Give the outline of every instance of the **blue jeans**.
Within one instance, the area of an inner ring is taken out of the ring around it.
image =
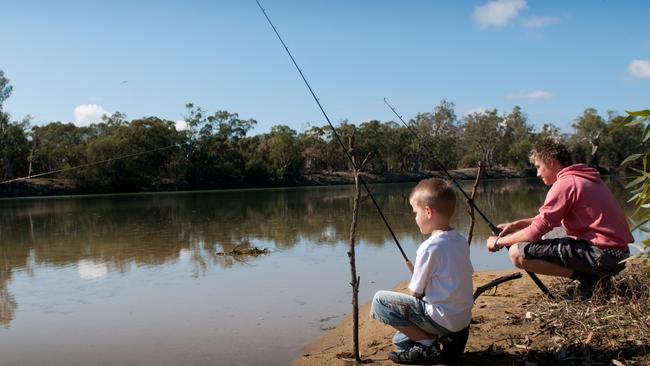
[[[395,327],[403,327],[416,326],[426,333],[432,335],[432,338],[450,333],[450,331],[435,322],[431,319],[426,311],[426,302],[412,296],[390,291],[378,291],[373,298],[370,314],[371,318],[377,320]],[[393,343],[399,352],[404,350],[415,344],[406,335],[398,331],[393,338]]]

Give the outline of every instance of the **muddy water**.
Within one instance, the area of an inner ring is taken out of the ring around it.
[[[345,252],[351,213],[352,188],[348,186],[286,189],[0,200],[0,365],[288,365],[299,354],[301,347],[319,336],[350,310],[349,269]],[[359,225],[358,270],[361,280],[360,301],[367,302],[376,290],[389,288],[409,277],[398,250],[369,202],[364,202]],[[476,202],[495,223],[534,214],[547,189],[534,180],[484,182]],[[413,224],[407,197],[413,183],[373,186],[376,196],[406,253],[413,259],[417,244],[423,239]],[[504,253],[488,254],[482,244],[488,233],[487,225],[477,223],[471,256],[476,270],[512,268]],[[271,254],[236,258],[215,254],[246,246],[271,249]],[[468,225],[464,203],[459,200],[454,226],[465,233]],[[624,193],[615,189],[623,203]]]

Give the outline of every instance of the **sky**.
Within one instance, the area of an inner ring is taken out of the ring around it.
[[[587,108],[594,107],[601,113],[650,108],[650,1],[543,1],[521,0],[438,1],[322,0],[260,0],[334,123],[395,119],[382,100],[386,97],[406,119],[431,110],[444,99],[454,102],[458,116],[495,107],[503,114],[518,105],[528,114],[530,124],[537,127],[550,122],[570,133],[572,122]],[[190,102],[212,113],[223,109],[259,121],[252,134],[267,133],[273,125],[286,124],[300,133],[311,126],[324,126],[325,119],[254,0],[185,1],[57,1],[3,0],[1,7],[0,66],[14,89],[3,108],[17,121],[30,114],[35,125],[58,121],[87,125],[100,119],[102,113],[123,112],[130,119],[153,116],[181,122],[186,114],[185,104]]]

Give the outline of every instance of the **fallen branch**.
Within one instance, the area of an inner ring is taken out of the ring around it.
[[[473,295],[473,299],[475,300],[484,292],[502,283],[516,279],[521,278],[522,276],[521,272],[517,272],[512,274],[500,277],[493,280],[484,285],[477,287]]]

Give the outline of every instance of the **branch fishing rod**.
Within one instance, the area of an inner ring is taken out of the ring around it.
[[[329,125],[330,126],[335,137],[355,170],[358,171],[358,168],[352,157],[346,148],[342,140],[321,104],[319,99],[316,95],[296,61],[273,23],[270,19],[265,10],[260,4],[259,0],[255,0],[258,6],[275,33],[294,65],[326,120]],[[412,267],[411,263],[405,253],[397,238],[374,197],[369,188],[361,176],[357,177],[365,189],[386,227],[389,231],[402,256],[407,263],[407,266]]]
[[[399,119],[402,123],[415,138],[422,143],[425,148],[430,153],[432,158],[434,159],[440,170],[442,170],[464,196],[470,204],[479,214],[487,224],[490,228],[494,235],[498,235],[501,230],[490,221],[484,214],[475,204],[473,200],[460,185],[456,179],[451,175],[441,162],[437,159],[435,154],[413,129],[403,120],[402,116],[398,114],[394,107],[384,98],[385,103]]]
[[[490,228],[494,235],[498,235],[501,231],[497,226],[493,224],[477,206],[473,200],[460,185],[456,179],[451,175],[441,162],[437,159],[436,155],[420,137],[404,120],[401,115],[397,113],[396,109],[384,98],[385,103],[414,137],[421,142],[424,147],[435,161],[438,166],[447,176],[464,196],[469,204],[476,210]],[[553,300],[555,299],[548,289],[534,272],[526,271],[529,276],[546,296]]]
[[[63,172],[77,169],[96,165],[109,162],[137,156],[154,152],[165,150],[174,147],[179,147],[179,144],[174,144],[165,147],[154,149],[136,153],[123,155],[116,157],[94,162],[79,165],[56,170],[12,179],[3,181],[0,182],[0,185],[20,181],[36,178],[44,176]]]

